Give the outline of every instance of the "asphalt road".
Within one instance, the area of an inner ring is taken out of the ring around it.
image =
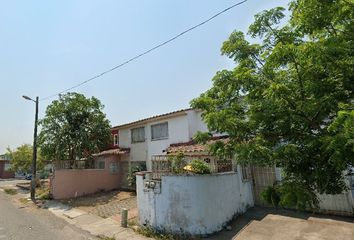
[[[29,207],[21,207],[21,205],[16,203],[12,200],[4,192],[0,191],[0,240],[67,240],[65,239],[74,240],[92,240],[97,239],[87,232],[83,231],[55,216],[47,210],[40,209],[36,209]]]

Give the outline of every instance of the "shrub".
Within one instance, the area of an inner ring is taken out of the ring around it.
[[[261,198],[263,201],[276,207],[280,206],[289,208],[293,208],[301,210],[316,209],[318,208],[318,199],[316,195],[310,190],[306,190],[305,186],[301,186],[301,182],[297,181],[289,181],[276,185],[267,187],[261,194]]]
[[[186,165],[185,157],[183,153],[178,153],[177,155],[169,158],[169,159],[171,166],[171,172],[177,174],[179,174],[185,172],[185,170],[183,169]]]
[[[204,161],[195,159],[197,160],[193,160],[190,164],[191,171],[197,174],[210,174],[211,172],[210,167]]]
[[[136,177],[135,175],[137,172],[146,171],[146,165],[144,164],[137,164],[139,165],[131,166],[130,165],[129,172],[127,177],[127,181],[129,186],[135,186],[136,184]]]
[[[264,202],[272,205],[277,208],[280,202],[280,194],[278,189],[274,186],[268,186],[261,194],[261,198]]]
[[[289,181],[281,185],[279,190],[281,195],[281,199],[280,204],[285,207],[289,207],[299,209],[299,210],[316,209],[318,208],[319,201],[318,198],[315,193],[311,189],[307,189],[301,182],[294,180],[296,181]]]

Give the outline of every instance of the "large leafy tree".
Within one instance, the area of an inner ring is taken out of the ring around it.
[[[88,157],[94,153],[96,153],[105,148],[111,141],[110,124],[102,110],[103,106],[99,100],[95,97],[87,98],[84,95],[76,93],[68,93],[59,97],[59,100],[54,101],[47,107],[44,119],[40,120],[41,130],[39,137],[39,143],[42,153],[47,159],[54,160],[71,160],[80,159],[84,157]]]
[[[293,0],[289,6],[290,19],[285,20],[285,10],[280,7],[264,11],[256,15],[254,23],[250,25],[247,38],[243,32],[234,31],[222,47],[222,53],[235,61],[236,67],[232,70],[221,70],[214,76],[213,87],[191,102],[192,107],[202,109],[204,118],[210,130],[229,133],[230,143],[217,145],[222,149],[220,153],[236,154],[240,162],[264,165],[277,165],[283,168],[285,176],[282,196],[294,202],[302,200],[303,207],[314,206],[317,202],[316,193],[341,193],[345,188],[345,181],[342,173],[350,166],[354,164],[353,115],[354,67],[354,0]]]
[[[31,171],[32,165],[33,148],[32,145],[27,144],[23,144],[21,145],[15,149],[13,149],[7,148],[7,153],[10,157],[11,161],[11,168],[12,170],[17,172],[17,171],[26,173]],[[42,156],[38,153],[37,160],[37,170],[39,170],[43,169],[44,165]]]

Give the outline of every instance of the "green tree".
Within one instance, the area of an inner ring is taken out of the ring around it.
[[[47,159],[54,160],[73,160],[91,156],[93,154],[98,152],[107,146],[111,141],[110,125],[108,120],[106,119],[106,115],[102,112],[103,106],[99,100],[95,97],[87,98],[84,95],[76,93],[67,93],[59,97],[59,100],[54,101],[47,107],[44,119],[40,120],[41,131],[39,135],[39,143],[42,153]]]
[[[25,173],[31,171],[32,161],[33,157],[33,148],[31,145],[27,144],[23,144],[12,151],[10,148],[7,148],[7,153],[10,157],[11,161],[11,168],[12,170],[17,172],[17,171]],[[43,161],[43,159],[39,153],[37,156],[37,170],[42,170],[44,166]]]
[[[236,67],[232,70],[221,70],[214,76],[213,87],[191,102],[192,107],[204,110],[203,117],[211,131],[228,132],[231,141],[221,147],[235,154],[240,162],[264,165],[279,165],[284,170],[283,196],[291,196],[284,191],[292,191],[296,185],[296,193],[302,192],[310,197],[296,199],[305,203],[296,203],[292,205],[308,207],[317,205],[316,193],[326,193],[333,194],[341,192],[346,188],[342,172],[354,164],[353,138],[349,136],[353,131],[352,113],[341,112],[341,104],[353,109],[354,73],[354,0],[293,0],[289,6],[290,19],[286,22],[284,9],[280,7],[264,11],[256,15],[254,23],[250,25],[247,40],[243,32],[234,31],[222,47],[222,53],[235,61]]]

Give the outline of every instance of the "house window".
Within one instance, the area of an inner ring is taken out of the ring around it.
[[[119,138],[118,134],[114,134],[113,137],[113,144],[114,146],[118,146],[119,144]]]
[[[137,128],[131,129],[131,141],[132,143],[143,142],[145,141],[145,129],[144,127],[141,127]]]
[[[157,140],[164,139],[168,138],[168,122],[166,122],[164,123],[156,124],[151,126],[151,139],[153,140]]]

